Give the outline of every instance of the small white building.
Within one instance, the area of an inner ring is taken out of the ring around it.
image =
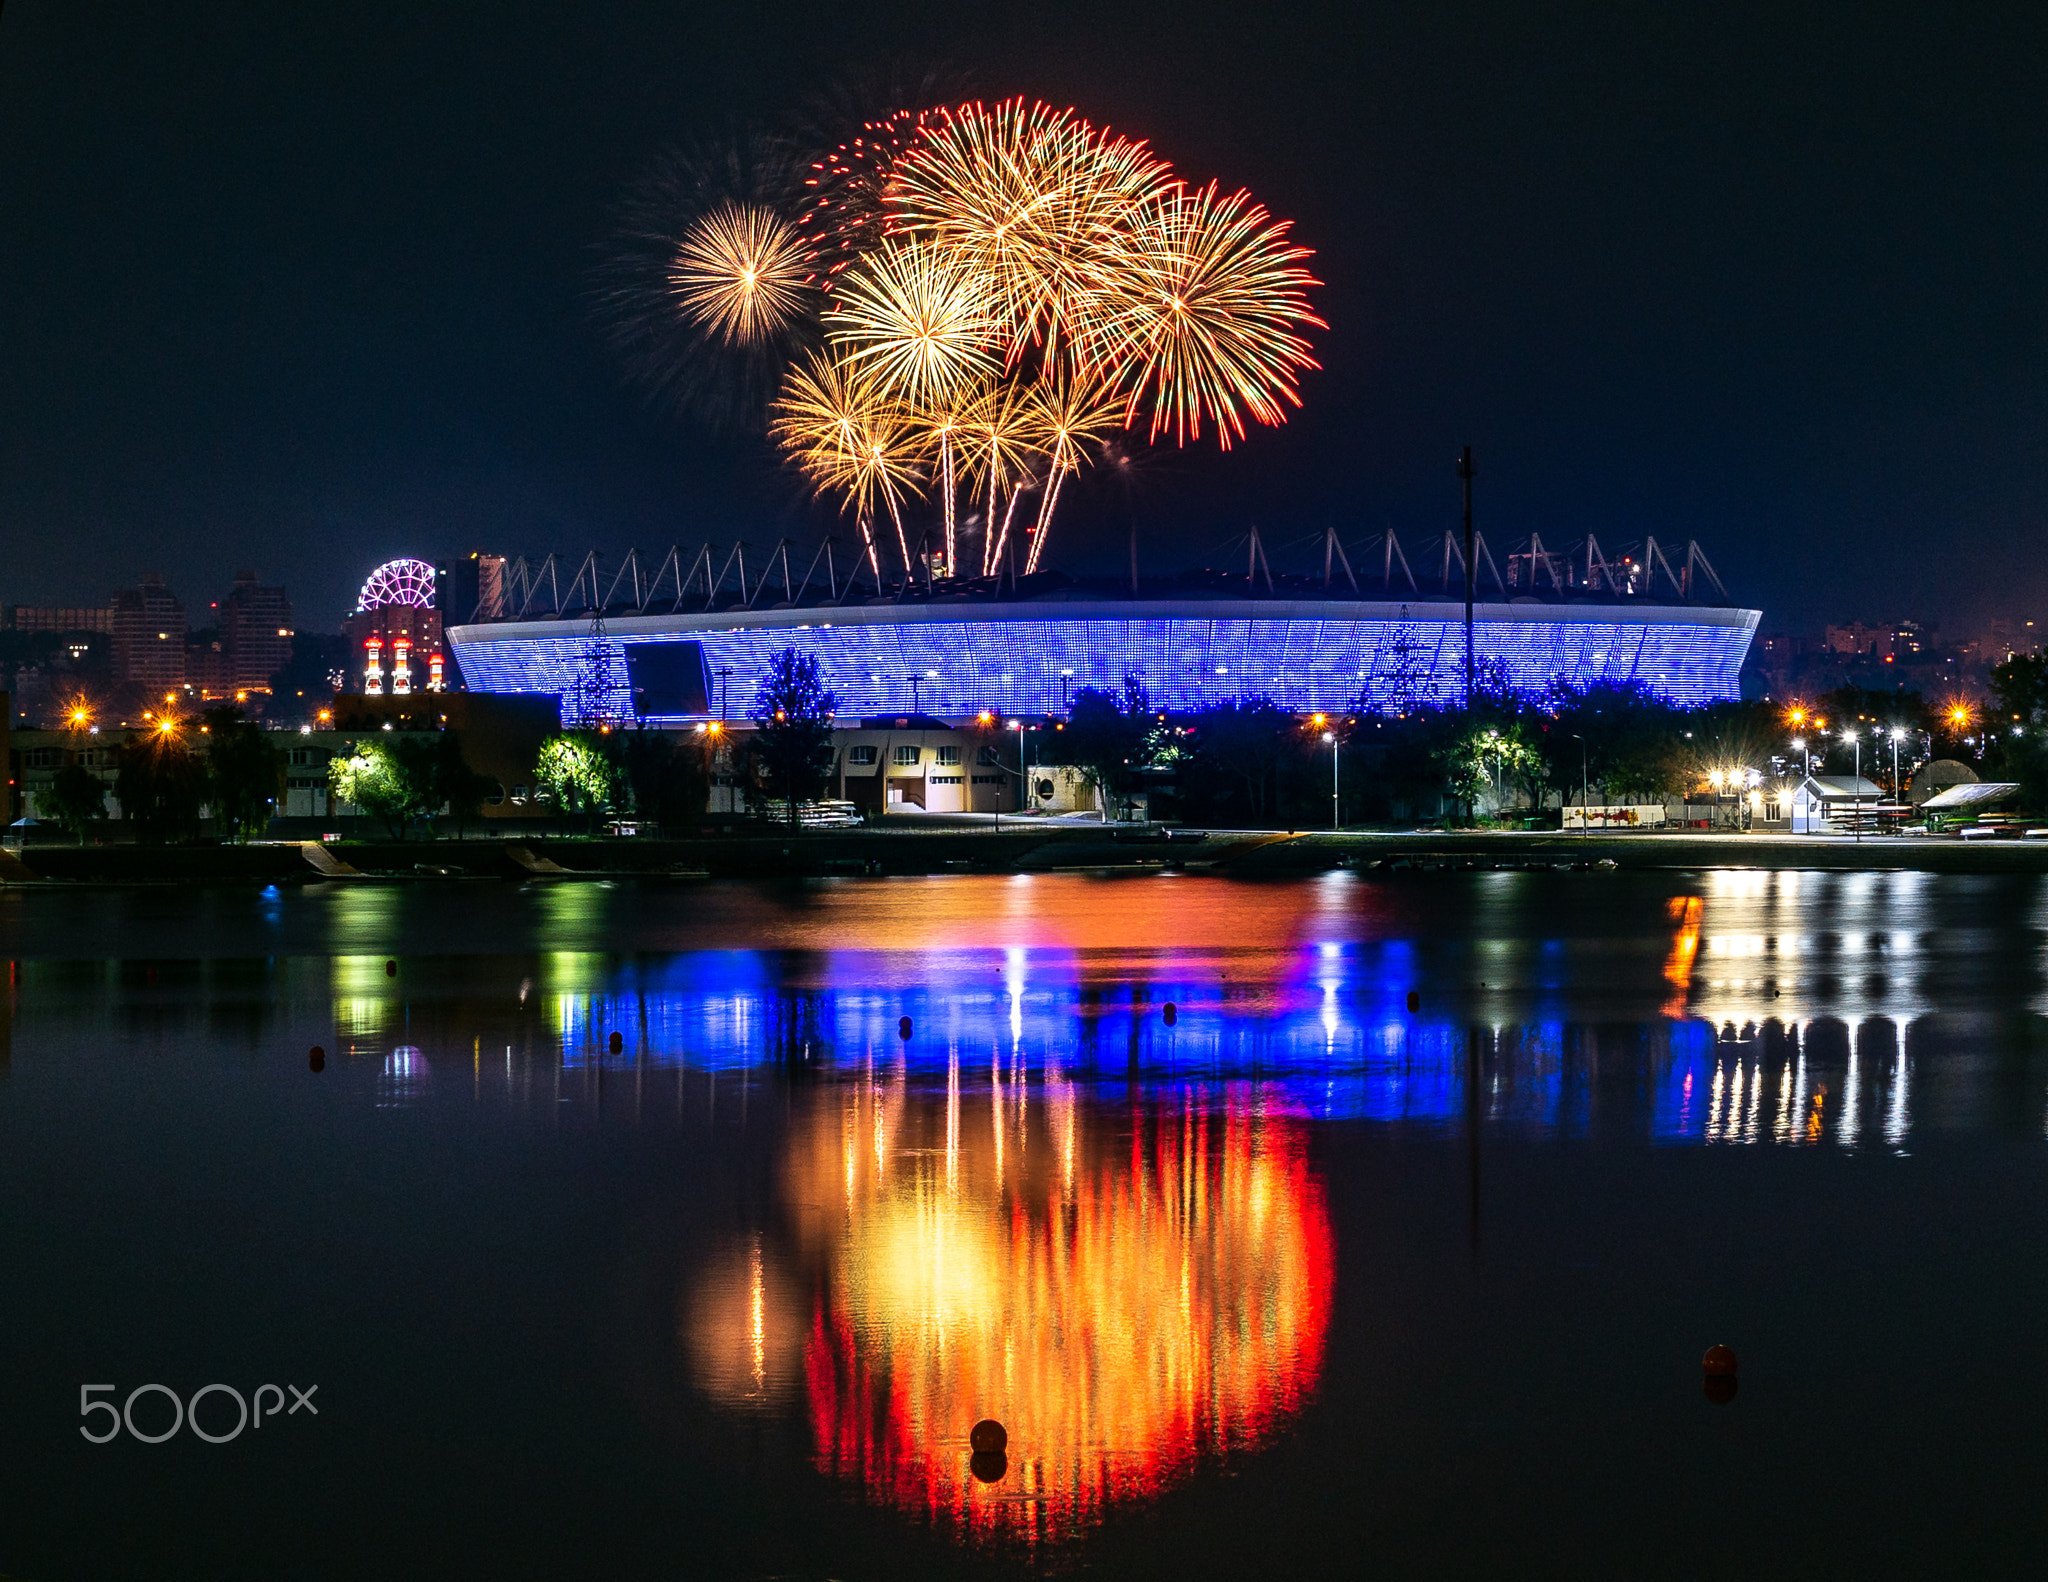
[[[1859,818],[1869,819],[1883,798],[1883,791],[1873,782],[1859,776],[1809,776],[1794,790],[1791,802],[1791,831],[1796,834],[1826,834],[1849,833]]]

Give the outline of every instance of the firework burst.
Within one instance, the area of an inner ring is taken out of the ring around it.
[[[974,103],[947,112],[899,162],[887,197],[899,228],[929,236],[986,281],[1010,326],[1006,357],[1014,365],[1035,349],[1053,366],[1085,342],[1097,297],[1128,254],[1128,220],[1162,178],[1166,168],[1139,143],[1108,136],[1074,114],[1015,98],[989,109]]]
[[[984,279],[954,251],[931,243],[898,243],[874,252],[843,280],[836,308],[824,318],[824,329],[836,355],[889,392],[915,405],[937,405],[952,399],[975,380],[995,375],[1002,365],[993,350],[997,326],[990,309]]]
[[[1300,370],[1318,367],[1300,327],[1325,325],[1310,309],[1305,288],[1318,284],[1302,265],[1311,252],[1287,240],[1288,222],[1276,222],[1243,191],[1220,199],[1214,183],[1198,191],[1175,186],[1148,203],[1139,225],[1134,268],[1117,277],[1106,294],[1098,329],[1108,362],[1128,389],[1125,423],[1134,423],[1140,407],[1149,403],[1151,436],[1170,430],[1179,445],[1199,437],[1206,417],[1224,448],[1245,436],[1245,417],[1269,426],[1285,422],[1285,405],[1300,406],[1297,382]]]
[[[918,426],[902,403],[882,393],[873,380],[861,377],[831,358],[820,354],[793,368],[772,411],[769,434],[821,493],[837,494],[856,517],[874,575],[882,576],[872,528],[878,503],[886,508],[893,524],[906,577],[912,564],[900,509],[905,499],[919,491],[924,448]]]
[[[783,334],[806,311],[811,261],[796,230],[767,206],[719,203],[685,233],[670,268],[669,281],[679,308],[692,322],[731,343],[743,345],[767,342]]]
[[[1016,98],[932,109],[835,114],[830,153],[798,157],[785,139],[773,161],[683,169],[673,215],[642,206],[632,239],[661,245],[658,303],[634,279],[620,340],[679,388],[703,386],[707,370],[729,369],[789,462],[858,519],[872,570],[882,580],[873,524],[887,512],[907,579],[912,563],[903,509],[926,492],[936,496],[946,574],[959,576],[959,502],[985,508],[981,574],[1000,567],[1024,495],[1039,496],[1027,530],[1026,571],[1040,570],[1064,484],[1112,444],[1194,443],[1211,431],[1223,449],[1301,406],[1301,376],[1313,368],[1310,252],[1248,194],[1182,182],[1146,145],[1039,102]]]
[[[888,186],[899,163],[920,143],[936,112],[904,110],[868,122],[809,165],[796,211],[796,225],[816,263],[816,283],[830,293],[841,275],[867,253],[884,244],[892,230],[886,200]]]

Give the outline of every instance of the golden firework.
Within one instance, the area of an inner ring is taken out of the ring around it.
[[[1150,402],[1150,434],[1172,431],[1178,444],[1200,436],[1205,419],[1214,424],[1222,448],[1245,435],[1245,417],[1273,426],[1285,421],[1284,403],[1299,407],[1298,372],[1318,366],[1298,327],[1325,325],[1310,309],[1304,289],[1318,283],[1301,265],[1312,253],[1287,239],[1289,222],[1275,221],[1243,191],[1222,198],[1213,183],[1199,191],[1176,185],[1152,198],[1138,222],[1136,265],[1106,292],[1099,332],[1106,359],[1128,391],[1125,421],[1134,424],[1139,407]]]
[[[917,405],[943,404],[975,378],[993,375],[1001,366],[995,353],[996,329],[984,278],[966,264],[958,252],[931,242],[891,244],[868,256],[841,284],[837,306],[823,321],[829,342],[841,360],[888,392]]]
[[[997,570],[1019,494],[1032,477],[1038,460],[1029,387],[1017,380],[1008,380],[983,392],[963,413],[960,424],[962,435],[961,462],[970,490],[985,494],[987,509],[982,575],[991,575]],[[999,503],[1006,502],[999,528],[997,517]]]
[[[877,501],[886,506],[896,530],[906,575],[911,562],[900,511],[902,498],[917,492],[923,457],[922,435],[908,408],[832,357],[819,355],[792,369],[771,414],[770,435],[821,492],[838,493],[856,516],[875,576],[881,576],[871,528]]]
[[[1121,406],[1102,385],[1077,375],[1061,382],[1034,386],[1027,401],[1024,428],[1029,441],[1047,460],[1045,486],[1026,564],[1027,575],[1039,569],[1049,528],[1064,478],[1087,461],[1089,447],[1122,425]]]
[[[1007,357],[1013,364],[1035,346],[1050,364],[1070,358],[1086,341],[1096,298],[1128,255],[1129,219],[1163,179],[1167,168],[1138,143],[1109,136],[1069,111],[1013,99],[989,109],[974,103],[954,110],[897,166],[889,196],[900,223],[955,251],[967,267],[987,280],[1008,328]]]
[[[773,338],[795,321],[808,306],[809,255],[795,229],[768,208],[727,202],[710,209],[684,235],[669,266],[669,286],[686,316],[709,332],[735,344],[753,344]]]

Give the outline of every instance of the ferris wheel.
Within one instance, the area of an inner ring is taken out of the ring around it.
[[[377,567],[364,583],[359,596],[358,611],[366,611],[388,606],[431,608],[435,602],[435,569],[429,562],[402,558],[389,561]]]

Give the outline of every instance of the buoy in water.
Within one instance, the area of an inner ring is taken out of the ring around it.
[[[906,1015],[899,1018],[899,1037],[907,1041],[912,1036],[913,1028],[913,1022],[910,1016]]]
[[[1418,1013],[1420,1005],[1419,991],[1410,990],[1406,997],[1407,1010],[1411,1014]]]
[[[978,1481],[987,1485],[1000,1482],[1007,1472],[1007,1458],[1002,1452],[977,1452],[970,1457],[970,1473]]]
[[[1703,1373],[1710,1377],[1734,1377],[1738,1370],[1736,1354],[1727,1345],[1717,1344],[1709,1348],[1703,1358]]]
[[[1177,1011],[1174,1002],[1169,1001],[1164,1004],[1162,1013],[1165,1024],[1171,1026],[1177,1021]]]
[[[308,1063],[309,1069],[315,1073],[319,1073],[324,1070],[325,1062],[325,1051],[323,1047],[317,1044],[310,1047]]]
[[[609,1038],[609,1048],[611,1053],[618,1054],[623,1050],[624,1041],[621,1032],[613,1031]]]
[[[993,1419],[985,1419],[976,1423],[970,1431],[970,1446],[976,1454],[1001,1455],[1007,1448],[1007,1432],[1001,1423]]]
[[[396,961],[388,958],[385,964],[385,972],[388,977],[395,977],[397,969]]]

